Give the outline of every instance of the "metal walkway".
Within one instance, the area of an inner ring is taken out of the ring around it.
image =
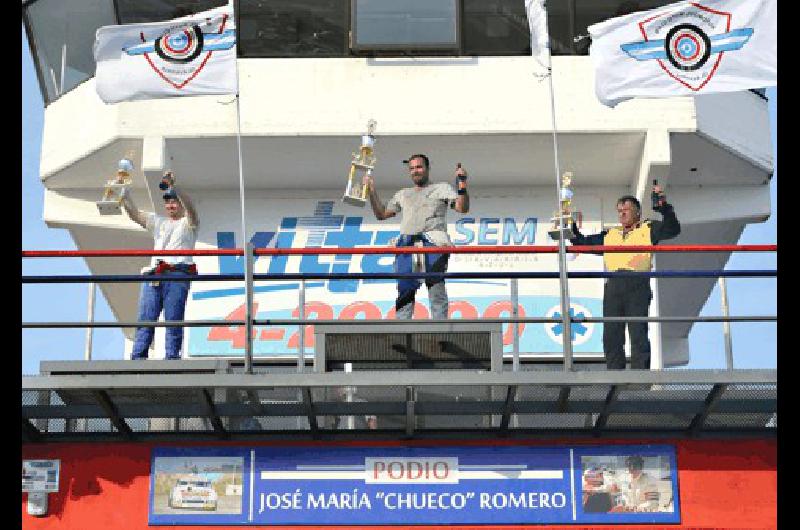
[[[22,429],[24,442],[257,440],[261,439],[330,440],[567,437],[646,437],[773,436],[777,430],[777,370],[726,370],[607,371],[577,367],[568,373],[559,366],[523,365],[521,371],[453,370],[368,370],[351,372],[297,373],[297,367],[255,363],[252,374],[245,374],[242,360],[193,360],[189,361],[106,361],[42,362],[40,375],[22,377]],[[377,416],[377,429],[347,428],[361,423],[341,419]]]

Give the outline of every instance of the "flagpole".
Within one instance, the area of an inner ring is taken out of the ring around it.
[[[552,67],[552,56],[549,41],[549,22],[546,9],[544,15],[548,39],[547,46],[549,87],[551,108],[551,119],[553,134],[554,165],[556,184],[557,214],[560,221],[559,248],[558,256],[561,297],[562,331],[562,340],[564,356],[564,371],[572,371],[573,352],[572,348],[571,317],[569,313],[570,304],[568,283],[566,254],[564,237],[565,223],[564,217],[561,213],[560,196],[560,167],[558,153],[557,130],[555,112]]]
[[[244,199],[245,201],[244,190],[243,168],[242,159],[241,134],[240,111],[240,97],[237,87],[236,102],[237,132],[236,130],[238,158],[238,167],[241,219],[241,227],[243,247],[246,246],[247,241],[247,237]],[[237,67],[237,85],[238,83],[238,65]]]
[[[241,143],[240,92],[238,60],[238,39],[237,37],[234,49],[235,58],[236,92],[236,114],[237,126],[236,133],[238,157],[238,169],[240,200],[241,218],[242,242],[243,248],[246,246],[247,238],[244,197],[243,161]],[[232,15],[235,19],[236,13],[235,6],[236,0],[230,0],[229,4],[231,7]]]
[[[241,234],[242,247],[244,250],[245,278],[245,373],[252,373],[252,312],[253,286],[251,281],[253,260],[249,255],[249,249],[246,226],[243,163],[241,140],[240,86],[238,63],[238,35],[234,50],[235,50],[236,94],[236,117],[237,125],[236,132],[238,159],[238,169],[240,200],[241,226],[242,236]],[[234,19],[237,12],[235,8],[236,0],[229,0]]]

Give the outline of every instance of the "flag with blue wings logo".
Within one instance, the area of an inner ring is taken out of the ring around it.
[[[634,97],[670,97],[736,91],[777,85],[777,0],[688,0],[645,11],[641,11],[610,19],[588,27],[592,42],[590,52],[595,68],[595,91],[601,103],[610,106]]]
[[[236,93],[238,89],[236,70],[236,30],[231,6],[226,6],[164,22],[100,27],[97,31],[93,52],[96,62],[96,86],[98,94],[105,103],[177,96]]]

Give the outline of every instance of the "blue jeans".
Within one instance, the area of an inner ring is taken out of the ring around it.
[[[449,303],[444,281],[441,281],[428,286],[428,294],[432,319],[448,319]],[[414,297],[412,293],[411,301],[399,308],[396,308],[396,319],[412,319],[414,307]]]
[[[189,281],[161,281],[155,286],[148,282],[143,283],[139,304],[138,321],[156,321],[163,308],[165,320],[183,320],[190,283]],[[131,359],[147,359],[148,351],[154,337],[155,328],[149,327],[139,327],[136,331],[135,339]],[[180,359],[184,332],[182,327],[167,327],[165,341],[166,359]],[[185,272],[167,271],[163,275],[185,275]]]
[[[399,279],[397,283],[398,295],[395,302],[396,319],[412,319],[416,293],[423,280],[411,279]],[[432,318],[437,319],[447,319],[449,304],[444,279],[432,277],[423,281],[427,285]],[[424,254],[426,272],[446,272],[450,254]],[[431,240],[423,234],[415,235],[401,235],[398,239],[396,246],[401,247],[411,246],[418,241],[422,241],[424,246],[434,246]],[[395,258],[395,272],[402,273],[411,273],[413,269],[413,256],[409,254],[398,254]]]

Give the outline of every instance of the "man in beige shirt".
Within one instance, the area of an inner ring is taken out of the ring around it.
[[[403,214],[397,246],[452,246],[447,230],[445,217],[448,207],[460,213],[467,213],[469,209],[469,197],[466,184],[467,172],[458,164],[455,174],[458,184],[457,191],[447,182],[430,183],[429,176],[430,162],[425,154],[415,154],[405,161],[414,186],[401,189],[385,205],[380,201],[372,177],[366,177],[371,206],[377,219],[384,220],[395,216],[399,211]],[[446,272],[449,254],[424,254],[419,257],[409,254],[398,254],[395,259],[395,271],[399,273],[424,272]],[[395,305],[397,319],[412,319],[416,292],[422,282],[415,279],[398,279],[398,295]],[[444,279],[425,278],[433,319],[447,319],[449,306]]]

